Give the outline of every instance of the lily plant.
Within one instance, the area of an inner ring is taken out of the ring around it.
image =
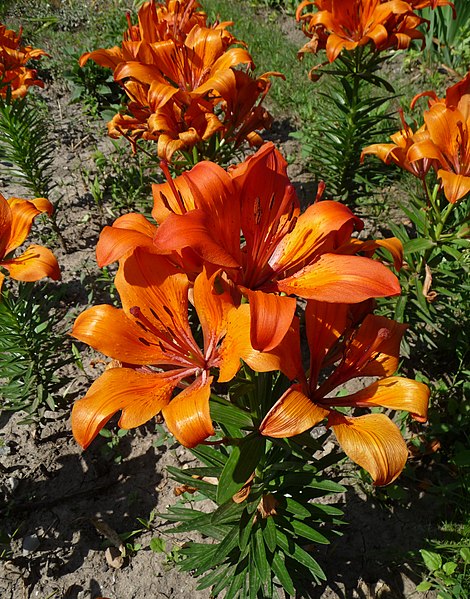
[[[161,414],[172,435],[204,463],[204,467],[170,473],[181,485],[177,494],[199,494],[214,502],[211,514],[187,507],[172,507],[166,515],[177,531],[196,530],[216,543],[189,543],[181,566],[201,576],[200,588],[211,586],[213,595],[225,589],[227,596],[272,597],[279,586],[294,594],[307,570],[317,581],[325,578],[320,565],[304,547],[307,540],[328,544],[328,525],[339,525],[337,507],[320,507],[315,498],[344,489],[336,481],[326,479],[323,470],[343,457],[337,449],[331,456],[317,457],[331,428],[346,454],[369,472],[376,486],[395,481],[404,468],[408,452],[400,430],[387,415],[374,413],[379,408],[409,411],[418,422],[426,421],[429,392],[424,384],[396,375],[400,342],[406,326],[373,314],[375,298],[400,294],[399,281],[386,262],[375,257],[376,250],[385,251],[397,270],[402,264],[402,246],[397,239],[364,240],[356,238],[364,224],[344,205],[318,197],[303,213],[287,172],[287,162],[272,144],[266,144],[246,160],[225,170],[213,162],[202,162],[172,180],[164,162],[168,181],[154,186],[153,222],[138,213],[124,215],[103,230],[97,247],[98,264],[120,263],[115,282],[123,307],[94,306],[78,317],[71,335],[110,358],[102,374],[72,409],[73,436],[86,448],[115,413],[121,412],[119,426],[131,429]],[[349,380],[374,376],[373,382],[348,390]],[[368,415],[344,414],[345,409],[374,411]],[[310,359],[305,362],[305,345],[310,347]]]

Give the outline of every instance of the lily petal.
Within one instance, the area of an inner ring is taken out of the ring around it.
[[[380,380],[361,390],[353,394],[334,398],[326,398],[325,402],[332,406],[369,407],[380,406],[395,410],[405,410],[411,413],[412,417],[419,422],[426,422],[430,391],[427,386],[417,381],[401,377],[389,377]]]
[[[278,282],[277,289],[288,294],[294,294],[307,299],[336,303],[357,303],[373,297],[380,297],[400,295],[400,287],[397,277],[387,268],[383,264],[368,258],[356,256],[348,256],[336,254],[324,254],[313,264],[304,268],[297,273]]]
[[[235,376],[240,367],[240,359],[243,359],[255,372],[266,372],[280,370],[291,380],[296,379],[302,371],[300,350],[299,329],[298,320],[294,318],[292,325],[287,332],[279,345],[269,352],[260,352],[253,348],[250,339],[250,327],[251,321],[249,304],[243,304],[237,308],[233,308],[229,314],[226,335],[221,345],[219,353],[220,357],[220,365],[219,382],[228,382]]]
[[[203,441],[214,433],[209,406],[210,388],[213,377],[209,377],[204,383],[201,378],[196,379],[192,384],[177,395],[162,411],[166,423],[169,430],[181,444],[187,447],[194,447]]]
[[[305,310],[305,316],[307,337],[310,350],[310,388],[315,389],[323,362],[329,351],[339,339],[344,332],[347,326],[349,305],[338,303],[334,304],[309,300]]]
[[[154,250],[153,243],[153,238],[156,232],[157,228],[148,221],[143,215],[130,213],[119,218],[114,222],[112,227],[106,226],[101,232],[96,249],[97,264],[101,268],[118,260],[138,247],[144,247],[151,252]]]
[[[259,351],[269,351],[276,347],[281,342],[291,325],[294,315],[296,306],[296,302],[295,298],[289,298],[272,294],[265,293],[261,291],[248,291],[251,319],[251,341],[253,348]]]
[[[203,333],[206,360],[215,349],[220,339],[226,331],[227,327],[229,311],[234,307],[234,301],[227,289],[225,288],[224,283],[220,276],[220,271],[216,271],[210,278],[205,268],[202,273],[196,278],[194,285],[194,302]]]
[[[277,438],[290,437],[300,434],[324,420],[329,415],[329,410],[323,408],[315,404],[305,395],[300,390],[299,385],[294,385],[286,391],[283,395],[270,410],[260,425],[260,433],[264,435]]]
[[[446,171],[442,169],[438,169],[438,177],[441,179],[444,193],[448,201],[452,204],[465,197],[470,191],[470,176],[467,176]]]
[[[9,260],[5,260],[1,262],[1,266],[7,269],[12,278],[21,281],[29,282],[36,281],[45,277],[49,277],[55,280],[60,280],[61,274],[57,260],[53,254],[49,249],[42,246],[31,244],[23,254]]]
[[[9,203],[12,215],[11,227],[8,244],[5,250],[5,255],[20,246],[27,238],[31,229],[33,219],[40,214],[45,212],[51,216],[53,209],[52,205],[46,198],[39,198],[32,200],[28,200],[17,198],[10,198]]]
[[[374,485],[379,486],[390,484],[399,476],[405,465],[408,454],[406,444],[397,426],[386,416],[382,414],[371,414],[363,416],[350,418],[332,410],[328,419],[328,426],[332,427],[340,445],[350,459],[369,472],[373,479]]]
[[[71,335],[80,341],[85,343],[107,356],[121,362],[138,365],[157,364],[164,364],[168,362],[164,353],[157,344],[155,337],[138,326],[134,321],[127,317],[123,310],[107,305],[98,305],[90,308],[79,315],[74,324]]]
[[[240,265],[235,258],[227,251],[221,241],[214,239],[214,233],[211,227],[211,220],[207,213],[200,210],[195,210],[182,215],[170,214],[158,228],[154,240],[156,251],[169,254],[174,251],[180,251],[184,248],[190,247],[203,259],[215,265],[230,268],[236,268]]]
[[[146,374],[127,368],[112,368],[107,370],[92,384],[85,397],[75,402],[72,412],[72,429],[75,439],[85,450],[110,418],[117,412],[123,410],[119,424],[123,428],[131,428],[139,426],[147,421],[161,411],[168,402],[179,379],[166,373]]]

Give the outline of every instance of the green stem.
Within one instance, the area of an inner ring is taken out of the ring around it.
[[[427,184],[424,183],[431,210],[426,212],[426,216],[430,216],[431,218],[425,221],[425,236],[430,238],[435,244],[439,244],[446,223],[451,213],[452,213],[453,205],[449,203],[441,212],[437,199],[439,188],[437,184],[431,194],[427,188]],[[435,248],[430,246],[424,253],[420,260],[418,268],[416,272],[419,275],[428,262],[431,255]]]

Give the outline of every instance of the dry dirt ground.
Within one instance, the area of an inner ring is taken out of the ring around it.
[[[181,447],[155,446],[155,423],[151,423],[121,438],[111,457],[106,450],[108,440],[100,437],[83,453],[74,441],[69,426],[70,407],[96,377],[100,366],[93,367],[92,356],[84,353],[85,373],[73,370],[71,386],[64,389],[60,411],[46,411],[41,421],[31,425],[20,425],[22,414],[0,414],[0,465],[1,529],[14,533],[10,551],[0,562],[0,599],[95,599],[102,597],[113,599],[173,598],[208,599],[209,591],[196,591],[196,581],[176,569],[177,549],[186,539],[169,534],[163,520],[157,516],[150,526],[132,539],[140,548],[119,564],[107,558],[104,525],[120,534],[144,528],[137,518],[148,518],[153,509],[160,512],[176,501],[173,482],[167,478],[165,466],[189,464],[192,456]],[[417,593],[414,586],[421,580],[404,561],[405,552],[423,547],[423,539],[434,534],[432,498],[417,495],[409,507],[385,505],[360,490],[357,483],[338,500],[345,511],[346,524],[341,537],[314,554],[328,575],[328,585],[311,589],[311,598],[336,599],[360,598],[403,599],[435,596]],[[56,220],[68,245],[66,250],[59,246],[54,249],[60,261],[66,293],[65,300],[79,312],[85,308],[93,280],[99,273],[94,260],[94,250],[101,227],[112,222],[112,216],[98,209],[80,174],[84,168],[93,169],[92,153],[95,145],[108,152],[111,146],[105,137],[105,123],[90,124],[77,105],[70,105],[68,90],[53,86],[41,93],[48,104],[55,142],[54,172],[57,185],[56,195],[62,197]],[[296,126],[287,118],[280,118],[268,137],[277,143],[283,153],[296,158],[290,168],[291,177],[302,199],[312,198],[315,187],[311,177],[302,164],[297,143],[287,136]],[[148,546],[153,537],[161,537],[166,542],[166,553],[155,553]],[[3,195],[28,195],[5,180],[1,182]]]

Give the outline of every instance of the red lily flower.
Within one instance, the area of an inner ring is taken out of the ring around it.
[[[343,304],[331,304],[309,301],[305,312],[308,342],[310,349],[310,374],[308,378],[301,372],[298,377],[301,383],[292,385],[276,403],[261,423],[260,431],[263,435],[282,438],[296,435],[327,419],[327,426],[332,428],[341,446],[347,455],[371,474],[376,485],[389,484],[399,475],[405,465],[408,453],[405,443],[396,425],[383,414],[374,414],[352,417],[333,409],[338,407],[361,408],[381,407],[409,411],[415,419],[421,422],[426,421],[429,390],[425,385],[415,381],[393,375],[397,367],[400,341],[406,327],[383,317],[368,315],[358,328],[351,316],[351,307]],[[381,377],[376,382],[352,394],[336,396],[331,392],[353,378],[364,376]],[[318,386],[320,370],[334,362],[338,363],[331,375]]]

